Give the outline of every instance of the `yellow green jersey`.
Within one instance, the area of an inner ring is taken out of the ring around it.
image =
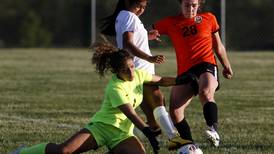
[[[124,104],[128,104],[128,103],[132,105],[134,109],[140,105],[142,101],[143,97],[143,83],[148,82],[152,80],[152,75],[149,73],[143,70],[138,70],[136,69],[134,73],[134,77],[133,81],[124,81],[118,78],[116,74],[113,74],[113,75],[106,88],[105,91],[104,99],[101,107],[99,111],[95,113],[96,114],[92,117],[91,122],[100,122],[114,126],[120,129],[125,132],[132,133],[133,133],[133,125],[131,121],[124,115],[118,107],[119,106]]]

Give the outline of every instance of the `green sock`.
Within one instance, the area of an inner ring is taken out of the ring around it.
[[[27,147],[22,149],[19,154],[45,154],[46,147],[48,143],[40,143],[42,144],[38,144],[31,147]]]

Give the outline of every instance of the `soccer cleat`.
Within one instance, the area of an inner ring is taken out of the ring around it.
[[[20,154],[20,151],[24,148],[26,147],[23,145],[19,147],[14,151],[9,154]]]
[[[220,138],[217,132],[213,129],[209,129],[205,131],[206,138],[210,141],[213,146],[218,147],[219,146]]]
[[[192,141],[183,139],[178,135],[175,136],[175,137],[169,140],[168,145],[168,150],[174,150],[178,149],[184,145],[193,143]]]

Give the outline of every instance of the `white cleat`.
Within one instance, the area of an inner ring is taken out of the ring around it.
[[[209,129],[205,131],[206,138],[210,141],[213,146],[218,147],[219,146],[220,138],[217,132],[213,129]]]

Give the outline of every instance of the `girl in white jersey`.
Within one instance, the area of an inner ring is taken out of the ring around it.
[[[147,4],[147,0],[119,0],[116,8],[113,14],[105,19],[105,22],[103,26],[102,34],[116,37],[116,41],[119,48],[124,48],[129,50],[134,56],[134,63],[136,68],[145,70],[151,74],[155,74],[154,63],[161,64],[164,62],[165,58],[163,55],[152,56],[150,49],[149,50],[148,40],[158,39],[156,38],[159,36],[158,31],[154,30],[148,33],[144,26],[139,18],[139,16],[143,14]],[[174,149],[178,148],[183,144],[190,141],[184,140],[180,138],[173,124],[170,119],[168,114],[164,106],[164,99],[163,95],[158,86],[145,84],[144,86],[143,93],[144,98],[141,107],[146,115],[148,123],[152,128],[156,128],[160,126],[161,129],[164,133],[169,139],[169,149]]]

